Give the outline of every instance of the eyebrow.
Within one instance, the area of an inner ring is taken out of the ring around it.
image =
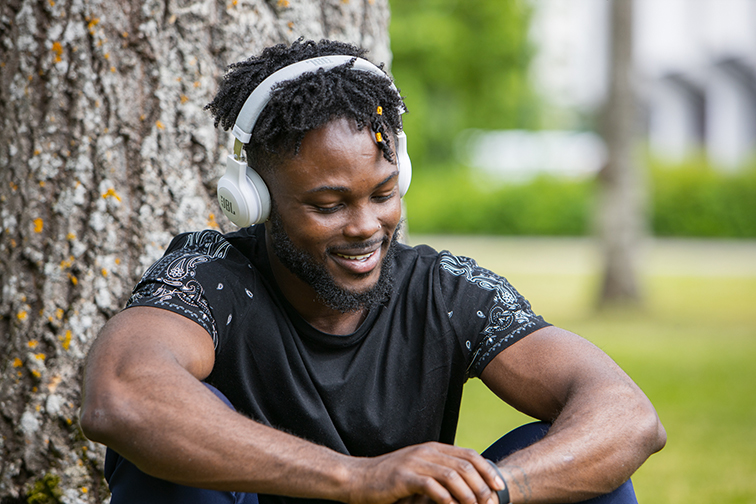
[[[306,193],[309,194],[324,192],[333,192],[346,193],[350,192],[349,188],[342,186],[320,186],[307,191]],[[376,189],[380,187],[388,182],[392,179],[398,176],[399,172],[396,170],[373,188]]]

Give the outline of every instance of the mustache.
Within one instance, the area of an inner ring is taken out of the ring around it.
[[[327,253],[337,253],[345,251],[351,252],[372,249],[378,245],[387,244],[390,242],[390,238],[386,236],[384,237],[366,241],[365,242],[353,243],[329,247],[327,249]]]
[[[326,253],[337,253],[345,251],[349,252],[354,251],[359,251],[371,249],[380,244],[392,245],[390,244],[399,240],[406,220],[402,217],[393,232],[392,236],[386,236],[363,242],[358,243],[339,245],[326,248]]]

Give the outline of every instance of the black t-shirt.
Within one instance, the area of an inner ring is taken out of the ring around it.
[[[426,441],[454,442],[463,384],[469,376],[477,376],[500,351],[532,332],[549,324],[532,312],[529,304],[505,279],[477,265],[473,260],[424,247],[399,246],[394,263],[395,284],[389,302],[372,309],[357,331],[349,335],[332,335],[316,330],[303,319],[284,298],[274,280],[267,257],[263,226],[255,226],[224,235],[211,230],[177,235],[162,258],[149,269],[134,290],[127,306],[159,306],[185,316],[202,325],[213,338],[217,355],[214,368],[207,381],[226,395],[238,411],[258,421],[346,454],[370,457]]]

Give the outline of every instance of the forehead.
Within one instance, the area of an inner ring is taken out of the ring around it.
[[[373,139],[372,131],[367,127],[360,130],[353,119],[341,118],[329,122],[321,127],[306,133],[303,139],[298,154],[283,161],[276,169],[274,185],[287,192],[311,191],[321,187],[339,187],[349,191],[355,184],[375,182],[386,178],[396,171],[396,166],[385,160],[382,152]]]

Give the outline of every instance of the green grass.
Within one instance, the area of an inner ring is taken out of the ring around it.
[[[593,309],[599,270],[598,253],[590,240],[412,236],[413,243],[426,242],[437,248],[475,257],[481,264],[507,277],[531,302],[535,310],[551,322],[584,336],[606,351],[629,373],[654,403],[668,433],[668,447],[648,460],[633,477],[639,501],[644,504],[756,503],[756,242],[654,241],[648,249],[643,264],[644,308],[635,311],[597,314]],[[530,420],[497,399],[476,379],[466,385],[457,439],[459,445],[482,450],[503,433]]]

